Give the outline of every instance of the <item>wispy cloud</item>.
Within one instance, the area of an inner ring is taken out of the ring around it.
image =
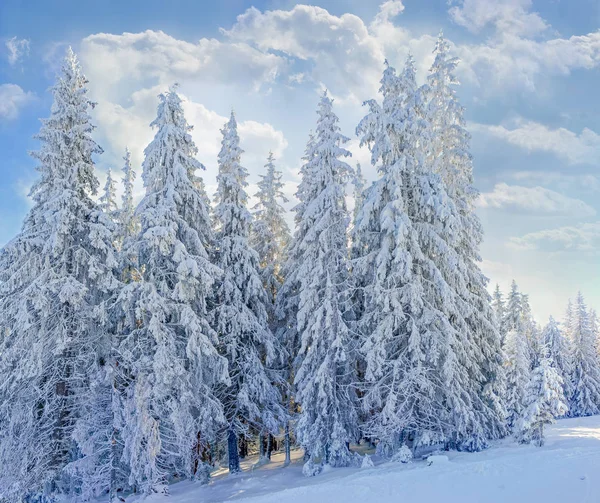
[[[596,210],[581,200],[568,197],[554,191],[541,187],[527,187],[500,183],[495,185],[493,192],[482,193],[477,201],[477,205],[482,208],[491,208],[525,212],[538,215],[557,216],[588,217],[596,215]]]
[[[22,108],[34,99],[34,94],[24,91],[19,85],[7,83],[9,84],[0,84],[0,119],[13,120],[17,118]]]
[[[521,237],[512,237],[509,244],[514,248],[525,250],[540,250],[550,252],[564,252],[568,251],[575,252],[597,252],[600,248],[600,222],[586,223],[574,226],[568,226],[529,233]]]
[[[27,39],[19,39],[15,36],[6,41],[5,45],[8,51],[8,61],[11,66],[16,65],[20,61],[29,55],[30,47],[30,41]]]
[[[471,130],[487,134],[524,149],[529,152],[539,151],[552,153],[571,164],[597,164],[600,157],[600,135],[585,127],[579,134],[564,128],[552,129],[545,125],[535,122],[518,119],[512,127],[501,125],[470,124]]]

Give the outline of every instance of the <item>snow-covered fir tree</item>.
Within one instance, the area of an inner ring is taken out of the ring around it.
[[[303,158],[304,163],[300,170],[301,179],[295,195],[299,202],[294,208],[295,233],[289,244],[285,262],[281,267],[283,281],[275,301],[275,313],[276,335],[278,340],[282,344],[286,360],[284,364],[284,377],[287,382],[287,395],[284,399],[288,405],[289,419],[286,425],[285,438],[285,451],[287,464],[291,463],[291,449],[290,426],[297,410],[297,405],[294,401],[295,392],[294,381],[295,360],[299,353],[301,343],[298,331],[297,316],[299,301],[299,291],[300,285],[298,264],[301,259],[300,245],[309,229],[301,226],[302,219],[313,191],[311,185],[314,181],[309,174],[310,163],[314,152],[314,135],[311,130]]]
[[[221,131],[223,136],[218,157],[219,170],[214,212],[217,235],[217,262],[223,271],[223,275],[217,286],[214,302],[213,325],[218,334],[220,352],[227,358],[231,380],[230,385],[221,387],[218,393],[224,409],[227,428],[229,469],[232,474],[239,471],[238,439],[240,435],[247,435],[250,428],[276,433],[285,422],[286,412],[281,403],[281,396],[277,386],[281,378],[272,368],[281,357],[280,347],[268,325],[267,306],[269,300],[260,273],[259,256],[249,243],[250,230],[252,218],[247,208],[247,171],[241,164],[241,151],[234,112]]]
[[[53,101],[50,118],[43,120],[38,138],[42,147],[32,155],[38,162],[39,177],[30,192],[34,204],[25,219],[20,233],[4,247],[0,255],[0,325],[4,336],[0,340],[0,484],[0,501],[30,501],[42,494],[48,496],[63,493],[79,494],[90,477],[98,477],[91,492],[99,494],[111,486],[111,473],[98,473],[99,454],[88,439],[91,428],[98,412],[103,412],[104,423],[95,425],[96,432],[112,430],[110,404],[107,411],[103,410],[103,398],[111,394],[109,371],[111,336],[106,305],[118,286],[112,271],[117,264],[112,243],[113,223],[92,199],[98,189],[92,156],[103,152],[90,136],[94,128],[89,113],[93,105],[87,95],[86,80],[75,55],[69,47],[57,82],[52,89]],[[93,459],[90,470],[79,471],[81,459]]]
[[[544,427],[554,422],[556,417],[564,416],[568,410],[563,392],[563,380],[553,365],[553,361],[547,355],[547,351],[543,347],[540,362],[534,369],[524,394],[524,408],[515,425],[515,437],[522,443],[531,443],[541,447],[544,443]]]
[[[307,162],[302,171],[303,180],[299,192],[301,203],[296,209],[299,220],[294,246],[299,294],[297,316],[297,328],[300,338],[300,346],[295,367],[296,401],[301,409],[296,428],[297,438],[309,456],[304,474],[311,475],[319,471],[323,465],[347,466],[352,458],[347,444],[358,437],[355,390],[350,386],[355,380],[354,346],[345,315],[349,278],[347,248],[347,231],[349,219],[345,201],[345,187],[352,173],[350,166],[339,158],[351,155],[342,145],[349,140],[340,133],[337,117],[333,111],[333,103],[325,91],[320,101],[317,112],[318,116],[314,139],[307,154]]]
[[[570,415],[574,417],[594,415],[600,413],[600,362],[597,351],[595,335],[591,324],[590,317],[583,295],[579,292],[573,308],[573,317],[571,329],[572,347],[572,373],[571,377],[572,393],[569,404]]]
[[[494,292],[492,296],[492,306],[495,315],[496,321],[501,338],[502,345],[506,336],[506,308],[504,300],[503,295],[498,284],[497,283]]]
[[[99,200],[99,206],[111,219],[115,219],[118,211],[118,206],[116,200],[116,183],[112,176],[112,171],[109,167],[107,174],[107,177],[103,192]]]
[[[551,361],[562,381],[564,398],[568,401],[572,395],[572,385],[571,381],[572,371],[572,363],[571,344],[569,340],[560,329],[558,324],[551,315],[548,322],[544,328],[541,335],[541,341],[546,351],[548,357]]]
[[[515,426],[516,422],[521,415],[525,406],[525,391],[530,378],[531,366],[528,344],[527,339],[523,331],[517,328],[509,330],[506,337],[504,346],[505,360],[506,386],[505,407],[506,405],[508,425],[512,427]]]
[[[522,330],[522,317],[523,311],[522,300],[522,296],[514,279],[511,284],[511,288],[507,298],[505,312],[505,328],[507,331],[516,330]]]
[[[136,177],[136,173],[131,164],[131,154],[128,148],[126,148],[124,159],[122,180],[123,190],[121,207],[119,211],[119,221],[122,242],[136,235],[139,229],[138,219],[135,214],[134,197],[134,184]]]
[[[285,211],[280,202],[288,202],[282,190],[284,186],[281,172],[276,169],[274,155],[270,151],[265,167],[266,172],[258,183],[259,190],[256,195],[258,202],[254,208],[255,211],[251,235],[251,244],[258,254],[263,281],[268,297],[270,321],[273,317],[272,312],[277,293],[283,280],[281,272],[281,267],[285,260],[285,255],[290,239],[290,231],[285,218]]]
[[[160,96],[157,117],[150,125],[156,129],[155,137],[145,150],[142,175],[146,192],[136,211],[140,221],[141,232],[125,246],[124,254],[137,260],[137,281],[130,282],[121,292],[119,300],[122,316],[123,339],[120,345],[120,366],[124,382],[124,458],[130,468],[129,484],[143,494],[158,490],[175,474],[206,480],[208,471],[203,458],[204,448],[215,440],[224,423],[223,407],[215,394],[215,386],[229,383],[226,359],[218,354],[216,334],[209,323],[208,299],[222,272],[209,259],[212,233],[208,206],[197,186],[196,171],[202,167],[195,157],[197,149],[190,135],[191,128],[185,119],[180,99],[174,88]]]
[[[362,173],[361,167],[360,163],[357,163],[354,175],[352,180],[353,184],[353,193],[354,205],[352,226],[354,227],[356,221],[364,200],[364,192],[366,187],[366,181]]]
[[[494,409],[497,399],[491,400],[486,396],[487,387],[491,382],[493,365],[490,344],[498,338],[487,293],[476,288],[468,292],[466,286],[468,277],[484,288],[485,280],[474,263],[471,268],[464,263],[470,256],[460,252],[466,237],[456,230],[462,218],[459,208],[445,190],[442,177],[431,169],[428,154],[432,144],[431,128],[425,102],[426,88],[417,88],[415,81],[414,63],[410,57],[400,78],[390,66],[385,70],[382,82],[383,105],[370,101],[371,112],[361,121],[357,131],[364,142],[370,144],[374,164],[381,160],[381,177],[369,191],[357,222],[357,233],[372,237],[362,246],[363,256],[352,261],[355,275],[364,277],[366,304],[359,325],[365,341],[363,345],[366,361],[367,393],[365,403],[368,408],[376,411],[369,427],[398,448],[398,440],[407,436],[414,439],[414,445],[442,442],[464,449],[477,449],[485,446],[485,439],[499,435],[502,417]],[[485,301],[489,306],[479,309],[487,319],[476,322],[472,306]]]
[[[529,296],[525,294],[521,294],[521,303],[522,307],[521,320],[521,328],[525,335],[528,343],[529,355],[531,365],[531,369],[537,367],[541,358],[542,351],[541,338],[541,331],[533,316],[533,315],[529,301]]]
[[[459,273],[453,272],[454,264],[448,264],[454,276],[463,276],[460,280],[455,279],[453,286],[462,302],[461,306],[467,327],[468,338],[464,343],[472,354],[470,362],[464,362],[469,371],[469,377],[483,402],[476,407],[487,438],[496,438],[504,434],[504,420],[505,412],[501,397],[504,389],[501,345],[502,333],[496,323],[487,286],[488,280],[480,269],[480,246],[483,240],[483,229],[475,210],[475,204],[479,195],[473,184],[473,165],[470,150],[470,135],[465,128],[464,109],[456,97],[455,86],[459,83],[454,73],[459,61],[449,53],[449,45],[440,32],[434,51],[435,58],[427,80],[428,111],[427,116],[431,123],[431,140],[429,144],[429,158],[432,170],[441,175],[447,195],[456,209],[457,217],[453,223],[455,238],[446,240],[455,248]]]

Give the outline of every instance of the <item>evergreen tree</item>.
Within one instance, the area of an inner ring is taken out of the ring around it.
[[[341,134],[337,117],[332,109],[332,101],[325,92],[319,103],[316,133],[307,156],[309,160],[303,170],[303,181],[300,189],[301,205],[296,209],[299,222],[294,248],[299,292],[297,318],[297,329],[300,336],[300,347],[295,368],[296,400],[301,408],[297,426],[297,436],[309,457],[304,472],[310,476],[319,471],[322,465],[347,466],[351,455],[347,444],[357,438],[356,396],[350,385],[355,382],[354,349],[345,314],[348,283],[347,229],[349,221],[345,200],[345,187],[353,170],[339,158],[351,155],[342,145],[349,140]]]
[[[501,397],[504,384],[502,353],[501,349],[502,333],[496,323],[487,286],[488,280],[480,269],[480,246],[483,240],[483,229],[475,210],[475,204],[479,195],[473,184],[473,166],[470,151],[470,135],[465,128],[464,109],[457,99],[455,88],[459,83],[454,74],[459,60],[449,54],[449,46],[441,32],[434,50],[435,58],[427,80],[428,87],[425,91],[428,96],[427,116],[431,124],[431,138],[428,158],[431,164],[431,169],[442,177],[445,189],[457,215],[453,222],[452,237],[445,240],[455,249],[457,264],[449,267],[454,279],[447,279],[459,296],[461,309],[467,328],[467,339],[463,343],[470,356],[470,361],[464,363],[468,369],[469,378],[483,402],[476,406],[487,438],[496,438],[504,434],[504,420],[505,412]]]
[[[428,162],[428,153],[432,143],[431,124],[427,118],[424,96],[429,88],[416,88],[414,61],[409,57],[405,70],[399,78],[390,66],[385,70],[382,82],[383,105],[370,101],[371,112],[360,123],[357,131],[371,148],[373,165],[380,161],[381,177],[369,191],[357,220],[357,233],[365,238],[361,247],[362,255],[353,261],[353,271],[365,288],[365,306],[358,326],[364,339],[367,385],[365,407],[375,412],[367,429],[396,448],[407,435],[415,439],[414,445],[443,442],[462,449],[478,449],[501,428],[501,420],[491,408],[492,403],[485,395],[488,376],[484,375],[485,358],[479,352],[490,347],[481,343],[479,348],[474,345],[488,328],[496,334],[494,325],[478,326],[468,318],[473,309],[467,305],[466,279],[462,272],[469,270],[459,252],[462,236],[454,231],[461,217],[457,207],[447,193],[441,176],[433,172]]]
[[[285,260],[285,255],[290,239],[290,231],[284,216],[285,212],[279,201],[286,202],[288,201],[282,191],[284,185],[281,180],[282,174],[275,168],[273,152],[270,152],[265,166],[266,174],[261,176],[261,180],[258,184],[259,190],[256,195],[258,202],[255,208],[254,218],[251,235],[251,245],[258,253],[263,281],[268,297],[269,311],[272,311],[277,293],[282,283],[282,265]],[[272,321],[273,314],[269,313]]]
[[[247,171],[240,163],[242,151],[239,146],[236,120],[232,111],[230,119],[221,130],[223,137],[218,158],[219,165],[218,184],[214,213],[217,231],[217,261],[224,273],[216,289],[215,307],[213,325],[218,333],[220,351],[228,360],[231,382],[229,386],[222,386],[219,395],[224,409],[227,426],[229,465],[231,474],[239,471],[238,439],[240,435],[246,435],[250,426],[276,434],[286,419],[286,413],[281,404],[281,396],[276,386],[281,379],[271,368],[281,356],[280,348],[268,325],[267,309],[268,299],[260,274],[259,257],[249,244],[249,236],[252,219],[247,207]]]
[[[41,141],[41,148],[32,154],[38,161],[39,178],[30,190],[34,205],[27,215],[20,233],[4,247],[0,255],[0,324],[4,336],[0,341],[0,461],[0,500],[19,501],[37,496],[81,491],[81,480],[66,467],[91,454],[85,448],[86,437],[75,433],[93,420],[90,415],[99,410],[98,403],[108,388],[95,382],[106,374],[111,339],[105,306],[118,286],[112,271],[116,264],[112,242],[113,224],[92,199],[98,189],[92,156],[103,152],[91,137],[93,129],[89,112],[93,105],[88,98],[85,78],[76,57],[69,47],[58,81],[52,89],[54,99],[50,117],[42,121],[42,128],[36,138]],[[110,486],[110,474],[104,474],[98,484],[102,490]]]
[[[518,419],[522,415],[525,404],[525,393],[530,377],[530,362],[529,353],[526,336],[523,332],[517,329],[512,329],[508,332],[505,342],[505,346],[504,350],[505,354],[506,382],[506,405],[508,425],[514,427]]]
[[[125,162],[122,169],[123,173],[122,181],[123,185],[122,206],[119,212],[119,216],[120,230],[122,235],[121,240],[123,241],[136,235],[139,230],[139,226],[138,219],[135,214],[134,199],[133,191],[136,174],[131,165],[131,153],[127,147],[123,159]]]
[[[577,297],[574,308],[572,330],[572,374],[571,378],[573,391],[569,406],[570,414],[574,417],[587,416],[600,413],[600,363],[596,349],[596,341],[589,315],[583,296],[580,291]]]
[[[112,171],[109,167],[107,174],[107,178],[102,196],[99,199],[99,207],[112,219],[114,219],[118,211],[118,208],[116,200],[116,184],[112,176]]]
[[[209,212],[205,199],[198,190],[195,171],[202,167],[195,159],[197,149],[190,135],[191,128],[184,117],[180,98],[173,88],[160,96],[157,117],[150,125],[158,131],[146,149],[142,176],[147,191],[136,212],[140,220],[141,231],[126,247],[123,254],[136,258],[138,268],[134,277],[139,279],[128,284],[120,294],[119,301],[123,318],[123,339],[120,345],[121,365],[126,384],[124,391],[124,457],[132,470],[128,482],[140,492],[147,493],[159,490],[174,473],[206,480],[208,471],[201,458],[204,447],[215,441],[218,429],[224,424],[223,408],[215,394],[215,386],[228,382],[227,361],[217,353],[216,336],[209,323],[207,301],[221,270],[209,261],[209,248],[212,235]]]
[[[550,316],[548,323],[545,327],[541,335],[541,340],[544,348],[546,348],[547,354],[562,381],[564,398],[568,401],[572,395],[572,384],[570,379],[572,374],[571,349],[570,341],[563,334],[554,318]]]
[[[523,316],[522,296],[514,279],[511,284],[511,289],[507,299],[506,306],[505,327],[507,331],[523,330],[521,325]]]
[[[539,364],[533,371],[524,396],[524,409],[515,426],[516,436],[520,443],[532,443],[538,446],[542,446],[544,442],[544,426],[553,423],[555,418],[566,414],[568,410],[563,393],[563,382],[556,369],[552,364],[552,360],[546,356],[542,356]]]
[[[366,182],[365,178],[362,174],[361,167],[360,163],[357,163],[355,173],[353,179],[353,184],[354,188],[353,195],[354,203],[353,218],[352,227],[354,228],[356,221],[364,200],[364,194]]]
[[[492,297],[492,306],[495,315],[496,321],[501,338],[501,343],[504,344],[504,340],[506,336],[506,308],[502,293],[498,284],[497,283]]]
[[[310,187],[315,180],[310,174],[311,162],[314,152],[314,134],[310,132],[303,159],[305,161],[300,170],[301,180],[295,195],[299,202],[294,208],[295,231],[293,239],[289,243],[285,262],[282,267],[283,282],[276,298],[275,312],[276,332],[278,341],[282,344],[285,353],[284,374],[287,384],[287,394],[286,401],[288,405],[289,419],[286,425],[285,436],[285,442],[286,464],[291,463],[290,424],[297,410],[297,405],[294,400],[295,396],[294,375],[295,361],[300,351],[300,337],[298,331],[297,316],[299,301],[299,264],[302,257],[300,246],[309,229],[300,225],[311,196],[315,191]]]

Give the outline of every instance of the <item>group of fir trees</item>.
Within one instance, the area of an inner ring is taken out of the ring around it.
[[[327,466],[347,466],[355,461],[349,445],[364,437],[377,442],[382,453],[401,455],[428,446],[477,451],[518,425],[523,438],[537,439],[540,424],[563,412],[556,398],[545,416],[539,412],[541,391],[560,383],[577,415],[598,412],[600,384],[593,334],[597,327],[581,300],[571,312],[566,340],[554,324],[539,335],[524,298],[515,287],[506,304],[496,295],[494,312],[478,262],[483,230],[473,208],[476,198],[464,113],[454,93],[456,60],[448,54],[448,43],[440,36],[435,48],[435,60],[425,85],[417,85],[412,56],[400,73],[387,64],[381,80],[381,102],[372,99],[356,131],[379,175],[371,185],[345,161],[350,155],[327,92],[319,100],[316,125],[306,147],[297,197],[293,238],[285,221],[283,183],[270,153],[252,213],[248,207],[247,180],[234,113],[223,127],[214,204],[206,193],[197,151],[175,87],[160,96],[153,140],[144,151],[142,200],[134,206],[134,172],[129,151],[124,155],[122,203],[117,205],[115,179],[110,171],[101,197],[92,157],[103,152],[92,138],[87,82],[73,53],[69,50],[56,86],[51,114],[40,130],[41,149],[34,154],[40,175],[31,192],[34,203],[19,234],[0,252],[0,501],[35,501],[65,493],[86,500],[107,493],[111,501],[121,492],[166,492],[168,483],[185,477],[206,482],[212,466],[226,457],[232,474],[238,471],[249,438],[257,438],[266,457],[274,436],[283,434],[288,464],[293,434],[306,455],[305,474],[314,475]],[[354,213],[347,211],[347,183],[354,182]]]
[[[533,442],[539,445],[543,444],[543,426],[552,422],[554,418],[564,416],[575,417],[586,416],[600,413],[600,334],[597,324],[597,316],[594,310],[588,310],[583,295],[579,293],[574,304],[570,300],[561,326],[551,316],[546,326],[541,330],[533,319],[527,295],[520,292],[517,285],[513,280],[510,291],[505,299],[498,286],[494,291],[492,304],[503,339],[503,350],[505,359],[506,389],[505,399],[508,425],[522,442]]]
[[[241,152],[234,115],[224,127],[215,207],[211,205],[198,172],[204,167],[195,159],[197,152],[175,88],[161,95],[156,118],[151,125],[157,133],[144,152],[142,175],[145,191],[140,203],[134,207],[134,177],[129,150],[124,157],[122,205],[116,203],[116,185],[110,171],[101,197],[92,157],[103,152],[93,140],[86,80],[74,54],[69,50],[53,93],[54,101],[50,117],[42,122],[40,151],[34,152],[40,176],[30,192],[34,202],[20,232],[0,253],[0,463],[0,501],[51,501],[60,494],[87,500],[107,493],[111,502],[121,492],[149,493],[166,490],[167,483],[185,477],[206,481],[223,443],[229,441],[230,471],[239,471],[238,440],[261,431],[277,434],[287,423],[288,413],[281,396],[287,389],[282,374],[286,354],[270,328],[277,286],[281,281],[281,254],[289,238],[281,207],[281,177],[270,155],[254,218],[247,208],[246,171],[240,163]],[[249,243],[261,234],[267,240],[260,256]]]

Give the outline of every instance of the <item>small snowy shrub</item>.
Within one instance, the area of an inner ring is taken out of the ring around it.
[[[408,463],[412,461],[413,457],[412,451],[408,447],[405,443],[394,455],[390,461],[395,462]]]

